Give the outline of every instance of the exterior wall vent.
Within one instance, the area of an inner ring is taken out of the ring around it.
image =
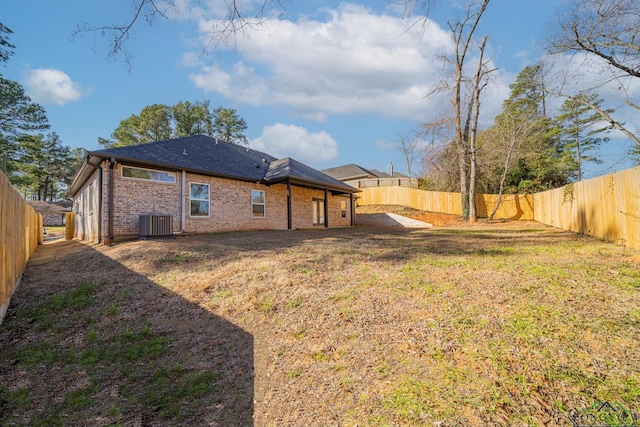
[[[148,215],[139,215],[139,238],[145,239],[155,237],[168,237],[173,235],[173,216],[166,214],[148,214]]]

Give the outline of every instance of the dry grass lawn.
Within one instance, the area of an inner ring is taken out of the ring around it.
[[[452,219],[412,212],[437,226],[432,229],[368,228],[230,233],[181,237],[170,240],[132,241],[109,247],[71,242],[54,243],[37,249],[0,330],[0,418],[2,425],[254,425],[259,426],[308,425],[547,426],[572,424],[571,415],[599,401],[617,402],[626,408],[640,412],[640,252],[533,223],[499,222],[470,226]]]

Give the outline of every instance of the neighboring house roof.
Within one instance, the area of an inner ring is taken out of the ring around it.
[[[375,178],[407,178],[407,176],[401,173],[393,171],[393,175],[373,169],[369,170],[355,164],[348,164],[346,165],[340,166],[323,170],[324,173],[342,181],[348,181]]]
[[[377,176],[373,172],[355,164],[349,164],[341,166],[322,170],[322,172],[333,177],[341,181],[356,180],[356,179],[373,178]]]
[[[113,159],[119,162],[151,167],[185,171],[199,174],[267,184],[277,183],[290,179],[298,184],[316,188],[324,188],[353,194],[354,189],[335,179],[308,166],[289,158],[279,160],[265,153],[202,135],[198,135],[130,146],[112,148],[90,152],[70,187],[67,194],[74,195],[103,160]]]
[[[375,169],[372,169],[371,172],[375,174],[376,177],[381,178],[408,178],[408,176],[399,172],[393,171],[393,175],[389,175],[388,173],[379,171]]]
[[[72,202],[68,201],[48,202],[50,201],[27,201],[37,212],[42,213],[59,213],[71,211]]]

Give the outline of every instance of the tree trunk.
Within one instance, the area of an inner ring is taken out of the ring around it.
[[[498,195],[498,199],[490,215],[489,216],[489,220],[493,220],[494,217],[502,201],[503,194],[504,188],[504,183],[505,183],[509,165],[516,139],[511,137],[511,141],[505,162],[504,169],[500,179],[500,182]]]
[[[480,56],[478,61],[478,65],[474,80],[474,84],[472,100],[470,107],[469,115],[471,118],[471,126],[469,136],[470,175],[469,194],[469,216],[468,218],[470,222],[477,222],[476,202],[475,198],[476,192],[477,164],[477,133],[480,110],[480,95],[486,84],[482,82],[485,75],[490,72],[485,70],[485,65],[483,61],[484,52],[487,41],[487,36],[485,36],[480,47]]]
[[[452,104],[455,116],[455,141],[457,150],[460,179],[461,207],[461,213],[464,218],[470,219],[471,204],[474,206],[473,213],[475,218],[475,201],[471,201],[471,197],[475,198],[475,188],[471,187],[467,171],[469,158],[468,143],[471,114],[475,101],[470,100],[466,115],[463,115],[462,106],[462,87],[464,83],[464,64],[468,50],[479,22],[488,5],[491,0],[483,0],[476,13],[472,13],[469,6],[465,19],[450,26],[455,47],[455,58],[449,61],[454,67],[455,71]],[[472,173],[473,179],[472,185],[475,186],[475,163]],[[478,67],[482,69],[482,58]],[[464,29],[468,29],[466,35]],[[469,195],[471,190],[473,194]]]
[[[577,181],[581,181],[581,155],[580,142],[579,135],[577,135],[576,138],[576,151],[577,171]]]

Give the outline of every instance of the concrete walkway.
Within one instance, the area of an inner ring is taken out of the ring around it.
[[[430,228],[434,226],[429,223],[417,220],[392,213],[377,213],[373,214],[356,214],[356,224],[366,226],[382,226],[393,227],[416,228]]]

